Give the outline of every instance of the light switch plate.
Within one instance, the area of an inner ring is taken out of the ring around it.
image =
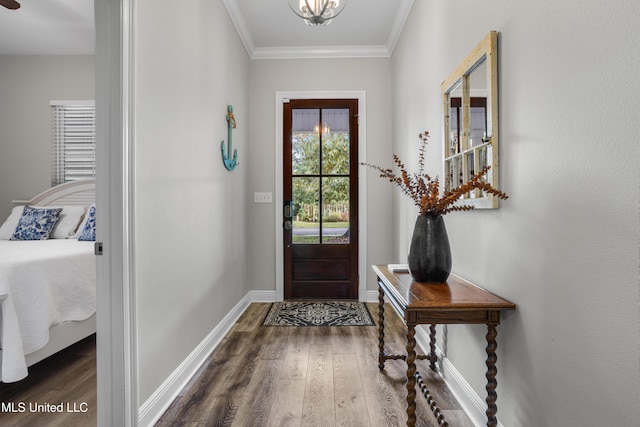
[[[272,203],[272,193],[270,192],[254,192],[254,203]]]

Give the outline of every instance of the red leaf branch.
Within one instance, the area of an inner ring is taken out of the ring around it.
[[[495,188],[483,179],[491,167],[487,166],[473,176],[465,183],[459,185],[440,196],[438,178],[432,178],[424,172],[425,155],[429,132],[418,134],[421,141],[418,160],[419,167],[417,173],[409,173],[404,164],[397,155],[393,154],[393,161],[401,172],[395,174],[392,169],[385,168],[367,163],[360,163],[380,172],[380,177],[387,179],[398,186],[402,192],[411,198],[419,209],[420,215],[442,215],[456,211],[467,211],[475,208],[471,205],[456,204],[462,197],[470,191],[479,189],[503,200],[509,198],[505,193]]]

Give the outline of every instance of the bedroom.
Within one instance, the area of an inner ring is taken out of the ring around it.
[[[31,22],[38,22],[43,16],[57,16],[57,26],[69,25],[63,15],[58,15],[47,4],[43,4],[32,17],[35,21],[20,19],[4,20],[12,15],[3,14],[3,30],[14,36],[3,38],[0,49],[0,74],[4,77],[0,85],[2,117],[0,124],[2,139],[0,162],[0,209],[3,223],[10,213],[18,212],[11,201],[29,199],[50,187],[52,179],[52,159],[51,152],[52,120],[51,101],[95,100],[94,42],[95,34],[91,19],[88,26],[76,26],[76,31],[85,31],[81,43],[69,44],[67,40],[61,41],[55,24],[46,30],[34,31]],[[63,199],[54,201],[48,196],[28,203],[37,206],[65,206],[56,227],[48,240],[41,245],[37,242],[9,242],[12,220],[2,227],[2,284],[5,292],[10,285],[9,299],[3,293],[2,364],[1,374],[3,382],[13,383],[26,375],[25,363],[30,366],[46,356],[95,331],[95,283],[96,277],[92,243],[68,240],[68,233],[95,200],[95,189],[92,183],[87,189],[86,198],[73,190]],[[26,297],[25,292],[34,292],[41,295],[47,294],[32,277],[47,276],[51,299]],[[49,332],[48,337],[44,333],[49,322],[57,324],[73,318],[78,320],[91,316],[86,322],[72,322]],[[92,18],[93,8],[91,6],[83,15],[80,9],[74,12],[82,19]],[[24,360],[11,352],[20,348],[29,355]],[[20,333],[9,325],[16,319],[20,325]],[[72,295],[73,305],[62,295]],[[66,223],[71,225],[67,231],[62,230]],[[15,319],[10,313],[16,311]]]
[[[138,1],[136,123],[136,280],[138,311],[138,405],[144,404],[191,352],[249,291],[274,291],[274,210],[247,202],[254,191],[275,191],[273,157],[273,91],[278,90],[335,90],[334,84],[310,88],[289,71],[293,66],[315,77],[333,63],[375,73],[369,92],[377,92],[379,112],[368,117],[369,125],[391,120],[394,125],[369,128],[368,135],[379,134],[380,151],[369,159],[382,164],[394,153],[409,155],[414,134],[428,128],[439,134],[439,84],[460,59],[490,28],[502,32],[501,106],[505,156],[503,182],[512,199],[497,212],[460,214],[447,223],[454,249],[455,270],[519,304],[517,312],[501,325],[499,344],[499,416],[504,425],[607,425],[606,414],[615,409],[620,419],[638,419],[638,238],[637,149],[628,136],[636,134],[637,84],[632,68],[637,62],[637,3],[629,0],[613,10],[596,1],[538,5],[521,2],[416,1],[393,57],[389,60],[313,61],[249,60],[222,3],[195,1],[178,10],[171,3]],[[372,203],[369,207],[368,236],[387,229],[367,263],[403,259],[413,208],[401,203],[398,212]],[[473,327],[449,331],[456,366],[479,395],[483,388],[472,363],[483,350]],[[235,136],[242,161],[238,170],[230,174],[219,170],[219,142],[226,134],[224,121],[213,121],[229,102],[234,104],[240,125]],[[179,109],[169,112],[160,108],[170,102],[176,105],[197,105],[200,110],[195,116]],[[397,201],[391,189],[371,178],[371,190]],[[158,229],[167,230],[167,224],[183,233],[161,239],[153,237]],[[186,283],[186,299],[175,308],[176,288]],[[437,144],[432,145],[433,168],[440,168]],[[347,90],[363,89],[359,81],[343,83]],[[460,28],[445,41],[440,36],[450,28]],[[470,357],[461,354],[460,344],[469,343]],[[176,164],[176,158],[193,165],[188,171]],[[216,212],[215,224],[202,211]],[[595,220],[608,217],[606,228]],[[367,289],[376,286],[369,277]]]

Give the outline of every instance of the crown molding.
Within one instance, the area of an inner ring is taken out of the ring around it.
[[[255,44],[245,20],[235,0],[223,0],[232,21],[249,56],[252,58],[252,53],[255,49]]]
[[[393,24],[386,46],[390,57],[393,53],[395,48],[401,34],[414,2],[414,0],[403,0],[398,2],[399,11]]]
[[[252,59],[292,59],[347,58],[390,57],[391,55],[387,47],[382,46],[317,46],[289,47],[261,48],[256,48],[249,54]]]
[[[385,45],[336,46],[301,46],[257,47],[246,22],[236,0],[223,0],[229,14],[248,55],[252,59],[309,59],[332,58],[386,58],[391,57],[413,4],[414,0],[398,0],[398,12]]]

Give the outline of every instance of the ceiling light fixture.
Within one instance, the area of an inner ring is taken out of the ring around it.
[[[289,6],[295,14],[305,20],[305,24],[312,26],[320,26],[330,24],[333,19],[341,13],[346,5],[347,0],[342,0],[342,6],[340,0],[288,0]],[[293,6],[292,3],[297,3],[297,6]]]
[[[20,4],[17,1],[13,0],[0,0],[0,5],[1,5],[8,9],[15,10],[20,8]]]

